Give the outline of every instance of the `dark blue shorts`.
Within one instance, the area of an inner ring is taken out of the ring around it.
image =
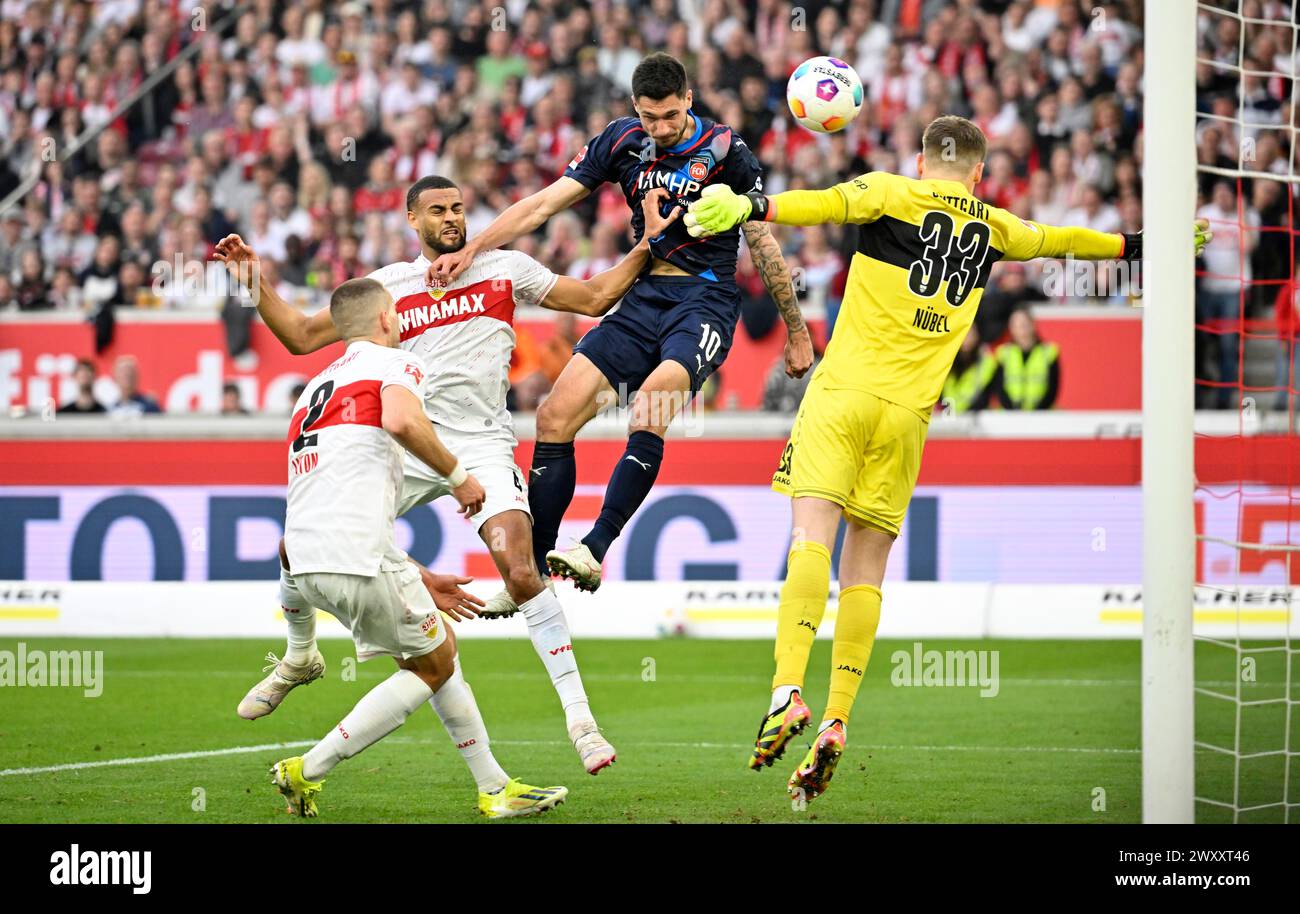
[[[672,360],[683,364],[691,378],[691,393],[697,393],[706,379],[723,363],[731,347],[740,309],[739,290],[733,282],[716,282],[689,276],[659,276],[647,274],[638,279],[621,301],[618,309],[605,317],[576,344],[573,352],[583,354],[602,372],[616,392],[622,384],[628,393],[638,390],[651,372],[662,362]]]

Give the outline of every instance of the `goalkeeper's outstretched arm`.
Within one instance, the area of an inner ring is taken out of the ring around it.
[[[874,221],[884,212],[888,182],[871,175],[865,175],[844,184],[820,190],[793,190],[769,196],[754,192],[743,195],[710,186],[700,200],[692,205],[686,222],[692,233],[713,234],[717,225],[728,227],[738,221],[764,221],[790,225],[807,226],[829,223],[862,223]],[[1082,227],[1057,227],[1025,222],[1004,211],[994,210],[1008,239],[1007,260],[1026,260],[1035,258],[1072,256],[1081,259],[1098,260],[1140,257],[1140,235],[1124,235],[1099,232]]]
[[[701,225],[709,235],[715,220],[762,221],[801,226],[871,222],[884,211],[884,188],[864,176],[849,183],[856,185],[851,203],[847,193],[838,186],[819,190],[792,190],[769,196],[757,193],[727,195],[715,192],[692,206],[687,225]],[[1026,260],[1042,257],[1073,257],[1092,260],[1132,258],[1135,250],[1140,257],[1140,236],[1105,233],[1082,227],[1058,227],[1023,221],[1002,211],[1003,231],[1008,235],[1007,260]],[[722,210],[716,217],[713,209]]]
[[[755,192],[739,195],[724,185],[711,185],[703,190],[700,199],[691,204],[684,221],[692,237],[716,234],[748,220],[805,226],[829,223],[867,223],[878,219],[885,211],[889,186],[896,176],[882,173],[871,173],[822,190],[793,190],[770,196]],[[1141,233],[1125,234],[1103,233],[1083,227],[1058,227],[1026,222],[1003,210],[992,210],[1001,215],[1001,227],[1008,240],[1004,257],[1009,260],[1072,256],[1079,259],[1098,260],[1117,259],[1136,260],[1142,257]],[[1211,237],[1206,220],[1197,220],[1194,226],[1195,251],[1199,255]]]
[[[1002,230],[1007,240],[1003,259],[1011,261],[1024,261],[1039,258],[1056,258],[1071,257],[1084,260],[1135,260],[1141,258],[1141,235],[1137,234],[1106,233],[1079,226],[1060,227],[1023,221],[1004,213]]]
[[[1142,259],[1142,233],[1106,233],[1079,226],[1060,227],[1022,220],[1005,211],[997,210],[1004,218],[1003,230],[1007,240],[1004,260],[1023,261],[1038,258],[1056,258],[1071,257],[1084,260],[1117,260],[1133,261]],[[1196,219],[1193,226],[1194,253],[1199,256],[1213,236],[1208,230],[1208,220]]]

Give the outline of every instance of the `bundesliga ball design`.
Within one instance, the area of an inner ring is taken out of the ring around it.
[[[841,130],[855,118],[861,109],[863,94],[861,81],[852,67],[837,58],[823,56],[809,59],[798,66],[790,77],[787,87],[787,102],[792,114],[801,125],[814,132],[831,133]]]

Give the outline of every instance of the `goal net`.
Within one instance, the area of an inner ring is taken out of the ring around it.
[[[1152,607],[1144,637],[1144,687],[1192,688],[1190,729],[1179,718],[1188,702],[1172,695],[1173,727],[1149,718],[1160,702],[1144,696],[1144,762],[1144,817],[1149,821],[1243,822],[1300,822],[1300,717],[1297,713],[1296,585],[1300,583],[1300,453],[1296,438],[1297,388],[1296,339],[1300,332],[1300,277],[1296,276],[1300,179],[1300,5],[1292,0],[1213,0],[1192,5],[1148,2],[1147,29],[1163,29],[1170,16],[1194,18],[1194,59],[1178,70],[1158,69],[1160,61],[1147,59],[1146,162],[1155,167],[1167,152],[1161,146],[1188,131],[1155,132],[1149,119],[1164,100],[1159,73],[1194,72],[1195,216],[1209,220],[1215,237],[1197,263],[1190,289],[1164,289],[1159,281],[1148,282],[1145,318],[1179,319],[1175,303],[1187,303],[1180,320],[1195,314],[1190,355],[1194,379],[1192,428],[1149,440],[1144,455],[1144,487],[1154,485],[1148,474],[1161,472],[1161,452],[1169,447],[1176,468],[1192,450],[1194,541],[1180,533],[1169,546],[1190,549],[1193,590],[1181,611],[1192,620],[1187,650],[1148,644],[1169,634],[1166,613],[1177,613],[1178,584],[1153,580],[1163,574],[1148,537],[1145,589],[1175,604]],[[1175,665],[1190,654],[1192,683],[1146,666],[1146,660]],[[1176,380],[1147,378],[1146,418],[1161,408],[1160,386]],[[1186,240],[1189,228],[1146,221],[1146,238],[1161,231]],[[1170,797],[1159,765],[1169,766],[1184,796]],[[1190,803],[1180,777],[1189,754],[1193,770]],[[1191,729],[1191,746],[1161,746],[1160,730],[1182,742]],[[1161,529],[1165,515],[1147,514],[1149,537]],[[1146,360],[1163,343],[1153,335],[1144,342]],[[1145,188],[1148,195],[1176,192],[1157,181]],[[1149,271],[1187,265],[1147,263]],[[1146,205],[1164,208],[1169,201],[1149,198]]]

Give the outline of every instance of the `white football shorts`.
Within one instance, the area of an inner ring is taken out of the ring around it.
[[[421,580],[419,570],[400,549],[393,547],[383,556],[378,574],[373,577],[325,572],[307,572],[293,576],[303,596],[310,604],[332,614],[351,631],[359,661],[380,655],[408,659],[425,655],[439,647],[446,638],[446,624]]]
[[[461,457],[462,465],[468,473],[476,478],[485,490],[486,498],[481,510],[469,518],[477,530],[490,518],[509,510],[519,510],[531,517],[528,501],[527,483],[523,472],[515,465],[512,450],[500,449],[499,453],[472,457]],[[408,453],[405,458],[403,486],[399,498],[397,512],[399,516],[416,506],[426,504],[445,495],[450,495],[452,488],[445,478]],[[458,452],[449,444],[454,454]]]

